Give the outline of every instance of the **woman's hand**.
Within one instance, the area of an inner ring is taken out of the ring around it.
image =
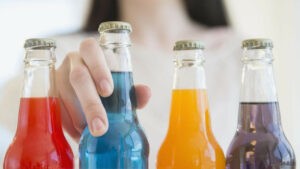
[[[57,87],[61,101],[62,118],[63,126],[67,131],[75,140],[79,140],[81,134],[84,128],[88,125],[90,131],[93,136],[101,136],[108,130],[108,121],[106,113],[100,99],[99,95],[106,97],[112,94],[113,90],[113,83],[110,71],[105,61],[104,55],[96,40],[92,38],[89,38],[81,42],[79,51],[68,53],[61,66],[56,70],[56,77]],[[137,85],[135,86],[137,102],[137,108],[141,108],[145,106],[151,96],[150,89],[144,85]]]

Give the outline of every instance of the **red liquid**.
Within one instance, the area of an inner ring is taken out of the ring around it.
[[[64,136],[62,131],[60,115],[59,102],[57,98],[50,97],[50,98],[44,97],[46,98],[21,98],[19,114],[19,118],[17,131],[13,141],[6,154],[4,164],[4,169],[73,169],[73,153]]]

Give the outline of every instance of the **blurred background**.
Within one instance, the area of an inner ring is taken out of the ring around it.
[[[300,125],[298,121],[300,118],[300,78],[299,74],[300,70],[300,51],[298,47],[300,47],[300,18],[300,1],[294,0],[285,1],[261,0],[244,1],[236,0],[224,0],[230,24],[237,33],[243,38],[264,37],[270,38],[274,41],[275,73],[279,95],[279,100],[281,108],[282,121],[285,132],[295,151],[299,163],[300,161],[300,134],[298,133],[300,129]],[[0,50],[1,54],[0,69],[0,96],[5,92],[3,86],[12,78],[22,71],[23,49],[23,44],[25,39],[31,37],[44,37],[75,32],[79,31],[84,26],[90,6],[90,0],[0,0],[0,19],[1,23],[0,30]],[[0,150],[6,149],[12,137],[15,130],[1,125],[1,121],[6,119],[0,119]],[[4,118],[3,113],[17,114],[19,112],[0,112]],[[2,166],[3,154],[0,154],[0,166]],[[5,105],[1,104],[1,110],[5,110]],[[21,84],[12,84],[19,88]],[[221,133],[215,135],[218,139]],[[225,152],[227,147],[222,146]],[[9,91],[12,92],[20,92],[18,91]],[[16,103],[16,107],[20,106]]]

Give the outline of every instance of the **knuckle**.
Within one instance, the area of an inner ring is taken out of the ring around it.
[[[90,68],[93,75],[93,79],[94,77],[96,81],[100,81],[101,79],[109,77],[108,76],[108,72],[104,70],[103,69],[100,65],[93,65],[95,66],[91,66],[91,68]]]
[[[78,56],[78,52],[74,51],[70,51],[72,52],[68,52],[65,57],[61,66],[62,67],[63,66],[67,66],[68,68],[70,64],[73,59]]]
[[[83,131],[87,124],[86,125],[86,121],[82,119],[83,120],[74,121],[73,124],[74,128],[80,133]]]
[[[72,84],[83,83],[87,81],[88,79],[89,81],[89,74],[87,68],[83,66],[75,66],[70,72],[69,78],[71,83]]]
[[[72,52],[68,52],[66,55],[66,60],[70,61],[71,60],[75,57],[78,57],[79,53],[76,51],[70,51]]]
[[[80,43],[80,50],[84,50],[94,48],[92,47],[98,46],[97,43],[97,41],[93,38],[88,38],[84,40]]]
[[[87,104],[85,104],[87,105],[83,108],[86,114],[86,115],[93,114],[99,114],[101,110],[100,105],[98,102],[91,102]]]

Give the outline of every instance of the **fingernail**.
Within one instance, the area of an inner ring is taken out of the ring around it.
[[[104,80],[100,82],[100,88],[101,94],[105,96],[109,95],[112,89],[111,85],[109,84],[107,80]]]
[[[92,122],[92,129],[93,133],[97,135],[102,134],[104,127],[104,125],[100,118],[97,117],[93,119]]]

